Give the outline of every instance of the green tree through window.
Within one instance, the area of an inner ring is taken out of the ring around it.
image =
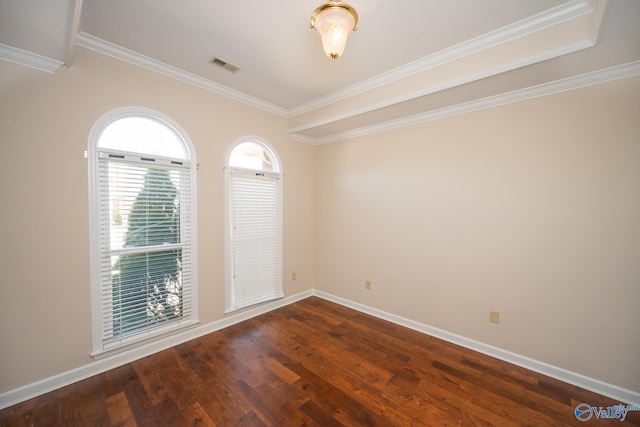
[[[124,245],[124,249],[147,247],[147,251],[121,255],[113,271],[113,318],[114,336],[121,336],[161,322],[167,322],[181,317],[182,307],[181,249],[162,249],[163,245],[180,243],[180,221],[176,187],[173,182],[169,170],[149,169],[144,176],[144,182],[140,191],[137,195],[131,209]]]
[[[87,150],[89,186],[90,248],[92,335],[92,356],[97,357],[126,350],[142,342],[151,342],[185,330],[198,323],[197,255],[196,168],[197,163],[194,148],[185,131],[175,121],[159,112],[141,107],[122,107],[106,113],[95,123],[90,132]]]

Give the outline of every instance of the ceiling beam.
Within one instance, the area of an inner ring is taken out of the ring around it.
[[[77,36],[79,31],[83,0],[70,0],[69,5],[69,13],[66,42],[64,58],[64,66],[68,68],[72,66],[75,55],[75,49]]]

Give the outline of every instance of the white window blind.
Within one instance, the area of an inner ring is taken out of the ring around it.
[[[100,282],[102,351],[151,337],[191,322],[192,313],[191,200],[190,164],[187,160],[156,158],[142,155],[124,154],[112,151],[99,151],[98,156],[98,190],[100,229]]]
[[[230,234],[231,238],[232,300],[230,311],[262,302],[283,297],[282,272],[282,227],[280,178],[278,174],[235,169],[231,168],[230,173],[229,193],[231,227]]]

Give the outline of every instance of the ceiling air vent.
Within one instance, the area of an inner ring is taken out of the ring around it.
[[[218,58],[214,57],[209,60],[209,63],[213,64],[233,73],[240,71],[240,68],[236,66]]]

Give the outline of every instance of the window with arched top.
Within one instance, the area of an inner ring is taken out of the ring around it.
[[[275,157],[271,149],[260,142],[254,141],[245,141],[236,145],[231,152],[229,158],[229,166],[235,168],[252,169],[267,172],[278,172],[279,165],[275,161]]]
[[[182,328],[197,322],[195,251],[195,160],[194,151],[185,132],[169,118],[155,111],[139,108],[125,108],[110,112],[97,121],[90,134],[88,148],[90,192],[92,297],[94,356],[120,349]]]
[[[97,143],[99,148],[147,154],[185,160],[190,160],[190,154],[183,136],[171,125],[154,117],[137,115],[117,117],[106,125],[100,134]]]
[[[225,170],[226,182],[226,252],[227,256],[226,279],[227,286],[226,299],[226,308],[228,312],[277,298],[283,297],[282,272],[282,181],[281,166],[276,153],[267,142],[257,137],[245,137],[236,142],[229,151]]]

